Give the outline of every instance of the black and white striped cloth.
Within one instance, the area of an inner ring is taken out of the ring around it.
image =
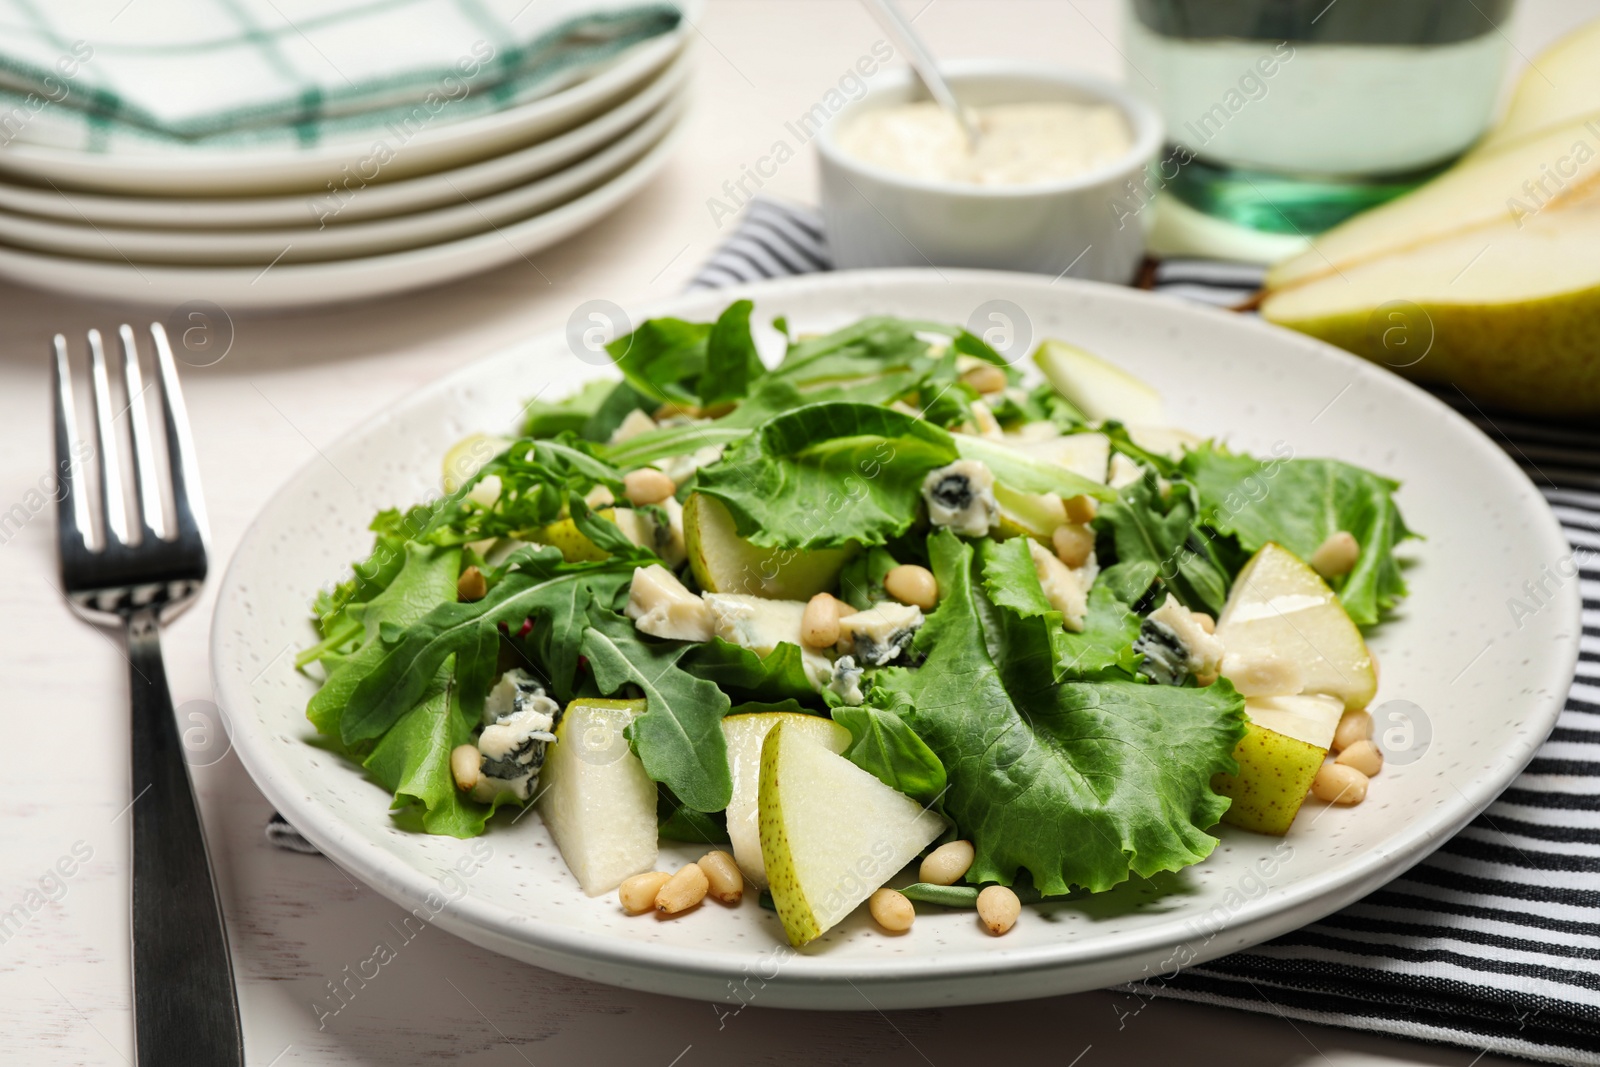
[[[1484,413],[1456,392],[1439,394],[1508,450],[1548,498],[1578,556],[1584,604],[1582,649],[1577,678],[1558,726],[1525,773],[1477,821],[1404,876],[1356,904],[1290,935],[1183,972],[1168,982],[1126,987],[1131,994],[1175,997],[1308,1021],[1384,1032],[1563,1064],[1600,1065],[1600,430]],[[813,211],[759,198],[751,204],[737,232],[715,253],[691,285],[698,290],[830,268],[819,217]],[[1144,281],[1157,291],[1227,307],[1246,303],[1261,281],[1259,267],[1202,260],[1167,260],[1147,272]]]

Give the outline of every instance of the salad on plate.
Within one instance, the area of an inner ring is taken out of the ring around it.
[[[444,456],[442,496],[375,517],[373,552],[315,600],[316,641],[296,661],[322,683],[307,707],[313,725],[389,794],[400,827],[456,837],[525,832],[497,809],[535,807],[583,893],[616,895],[630,914],[687,915],[707,897],[733,907],[753,888],[796,946],[814,940],[864,903],[884,931],[908,931],[920,906],[972,909],[992,934],[1011,929],[1025,904],[1088,894],[1199,863],[1216,848],[1218,823],[1267,834],[1287,834],[1303,803],[1356,805],[1383,764],[1368,712],[1378,670],[1363,637],[1406,593],[1396,547],[1410,536],[1387,478],[1335,460],[1297,457],[1284,442],[1259,459],[1166,425],[1158,392],[1073,344],[1043,341],[1026,375],[973,333],[945,324],[873,316],[826,335],[784,336],[784,356],[769,369],[752,338],[750,301],[737,301],[710,324],[655,318],[607,346],[622,378],[592,381],[565,400],[532,400],[515,438],[473,434]],[[673,871],[656,870],[661,839],[708,846],[704,858]]]

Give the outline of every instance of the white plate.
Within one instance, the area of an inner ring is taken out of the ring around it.
[[[1414,763],[1392,758],[1358,808],[1310,808],[1284,840],[1227,829],[1209,860],[1168,880],[1166,894],[1131,886],[1090,900],[1028,909],[1003,939],[981,932],[971,913],[925,909],[909,936],[885,937],[860,913],[803,950],[788,950],[775,915],[748,899],[736,910],[710,904],[675,920],[623,916],[613,896],[583,897],[536,816],[501,821],[474,843],[402,832],[389,823],[386,794],[343,759],[313,745],[303,709],[316,684],[293,671],[288,650],[310,643],[309,597],[371,547],[366,526],[375,510],[434,494],[442,451],[470,430],[506,431],[529,395],[566,389],[601,372],[573,355],[563,334],[548,335],[466,366],[355,430],[278,492],[247,533],[222,582],[212,633],[213,681],[240,756],[267,798],[333,861],[389,898],[472,942],[566,974],[678,996],[810,1008],[903,1008],[1042,997],[1170,971],[1174,959],[1207,960],[1315,920],[1398,876],[1473,818],[1524,766],[1555,722],[1574,672],[1579,636],[1578,584],[1565,583],[1545,609],[1512,628],[1505,604],[1526,580],[1571,552],[1543,499],[1501,450],[1444,405],[1396,376],[1319,342],[1253,320],[1132,290],[1032,276],[948,270],[820,274],[731,291],[693,293],[649,310],[707,321],[738,295],[753,297],[760,323],[781,312],[798,332],[830,329],[875,312],[961,323],[991,300],[1011,301],[1027,314],[1032,337],[1059,336],[1083,344],[1163,388],[1172,422],[1265,455],[1284,442],[1299,456],[1335,456],[1401,478],[1405,519],[1429,539],[1409,544],[1411,594],[1401,614],[1372,637],[1383,666],[1379,700],[1413,700],[1431,723],[1431,742]],[[704,850],[664,848],[664,870]]]
[[[526,256],[574,234],[613,211],[636,192],[665,165],[683,132],[681,121],[640,158],[611,180],[556,208],[497,229],[437,245],[362,258],[284,265],[264,260],[259,266],[237,267],[138,266],[128,262],[107,262],[50,255],[0,246],[0,275],[21,284],[90,296],[170,307],[192,301],[209,301],[230,309],[317,305],[361,299],[441,284]]]
[[[396,181],[376,181],[336,195],[325,187],[309,195],[232,198],[192,198],[117,196],[49,190],[0,181],[0,210],[81,225],[157,229],[234,229],[302,227],[317,221],[331,226],[424,210],[499,191],[543,176],[594,151],[639,123],[683,87],[692,68],[693,48],[685,48],[663,72],[636,94],[594,118],[555,137],[466,166]]]
[[[317,193],[341,179],[344,167],[356,169],[373,156],[373,143],[343,141],[302,151],[244,152],[201,151],[155,155],[100,154],[13,143],[0,144],[0,171],[66,189],[167,196],[204,195],[229,196],[274,193]],[[632,47],[592,77],[546,97],[502,111],[454,123],[433,124],[416,132],[381,169],[387,181],[458,166],[500,154],[552,136],[612,107],[676,56],[689,37],[693,3],[676,30]]]
[[[115,263],[249,266],[256,270],[278,257],[277,271],[297,264],[373,256],[452,241],[506,226],[578,196],[616,176],[662,138],[682,114],[685,98],[679,95],[607,147],[565,169],[505,191],[473,199],[456,196],[453,204],[432,210],[337,226],[258,230],[165,231],[68,223],[0,213],[0,242],[53,254]]]

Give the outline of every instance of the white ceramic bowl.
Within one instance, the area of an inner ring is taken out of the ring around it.
[[[963,106],[1056,101],[1113,104],[1126,116],[1134,145],[1123,158],[1070,179],[1015,186],[982,186],[914,178],[860,161],[841,150],[836,134],[864,111],[927,98],[909,70],[887,73],[865,97],[843,108],[817,137],[824,224],[835,263],[840,268],[949,266],[1005,269],[1123,283],[1133,279],[1144,252],[1144,230],[1139,220],[1117,206],[1129,203],[1129,182],[1141,183],[1143,169],[1156,157],[1164,137],[1162,122],[1153,109],[1116,85],[1047,64],[997,60],[970,60],[945,63],[946,77]]]

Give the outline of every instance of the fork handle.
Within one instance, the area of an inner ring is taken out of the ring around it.
[[[223,919],[162,659],[157,617],[148,608],[131,614],[127,623],[128,656],[131,666],[132,764],[132,950],[137,1059],[139,1067],[242,1067],[244,1059],[236,993]]]

